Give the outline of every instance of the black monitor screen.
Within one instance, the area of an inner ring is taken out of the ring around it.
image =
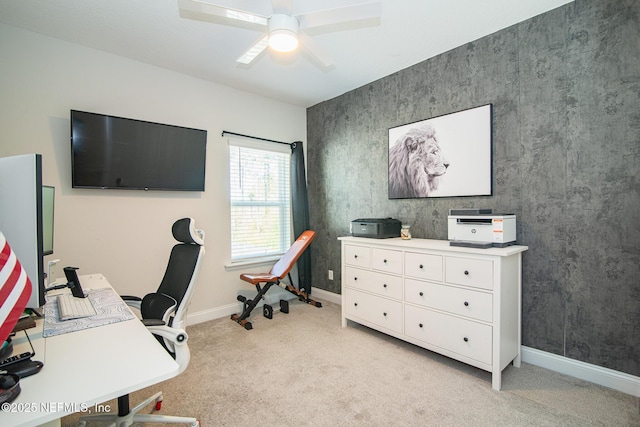
[[[71,110],[72,180],[72,187],[77,188],[109,188],[128,189],[204,191],[207,131],[144,121]]]

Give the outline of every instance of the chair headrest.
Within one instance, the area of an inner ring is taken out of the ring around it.
[[[174,223],[172,227],[172,233],[174,238],[179,242],[191,244],[204,245],[204,233],[200,230],[195,230],[195,222],[193,218],[182,218]]]

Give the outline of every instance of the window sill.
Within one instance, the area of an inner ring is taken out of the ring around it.
[[[272,265],[281,258],[281,254],[276,256],[273,256],[261,258],[247,259],[242,260],[230,261],[225,262],[224,266],[226,271],[230,271],[237,270],[243,268],[256,266],[263,265]]]

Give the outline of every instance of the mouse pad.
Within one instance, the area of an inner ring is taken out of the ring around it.
[[[120,322],[136,318],[126,304],[114,290],[110,288],[100,288],[102,289],[85,290],[95,309],[97,314],[94,316],[70,320],[60,321],[56,295],[47,296],[47,301],[44,307],[44,327],[43,336],[48,337]]]

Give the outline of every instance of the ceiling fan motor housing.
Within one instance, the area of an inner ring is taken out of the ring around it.
[[[284,14],[274,14],[269,18],[268,23],[269,45],[272,49],[282,52],[289,52],[296,49],[298,45],[298,38],[299,22],[295,17]]]

